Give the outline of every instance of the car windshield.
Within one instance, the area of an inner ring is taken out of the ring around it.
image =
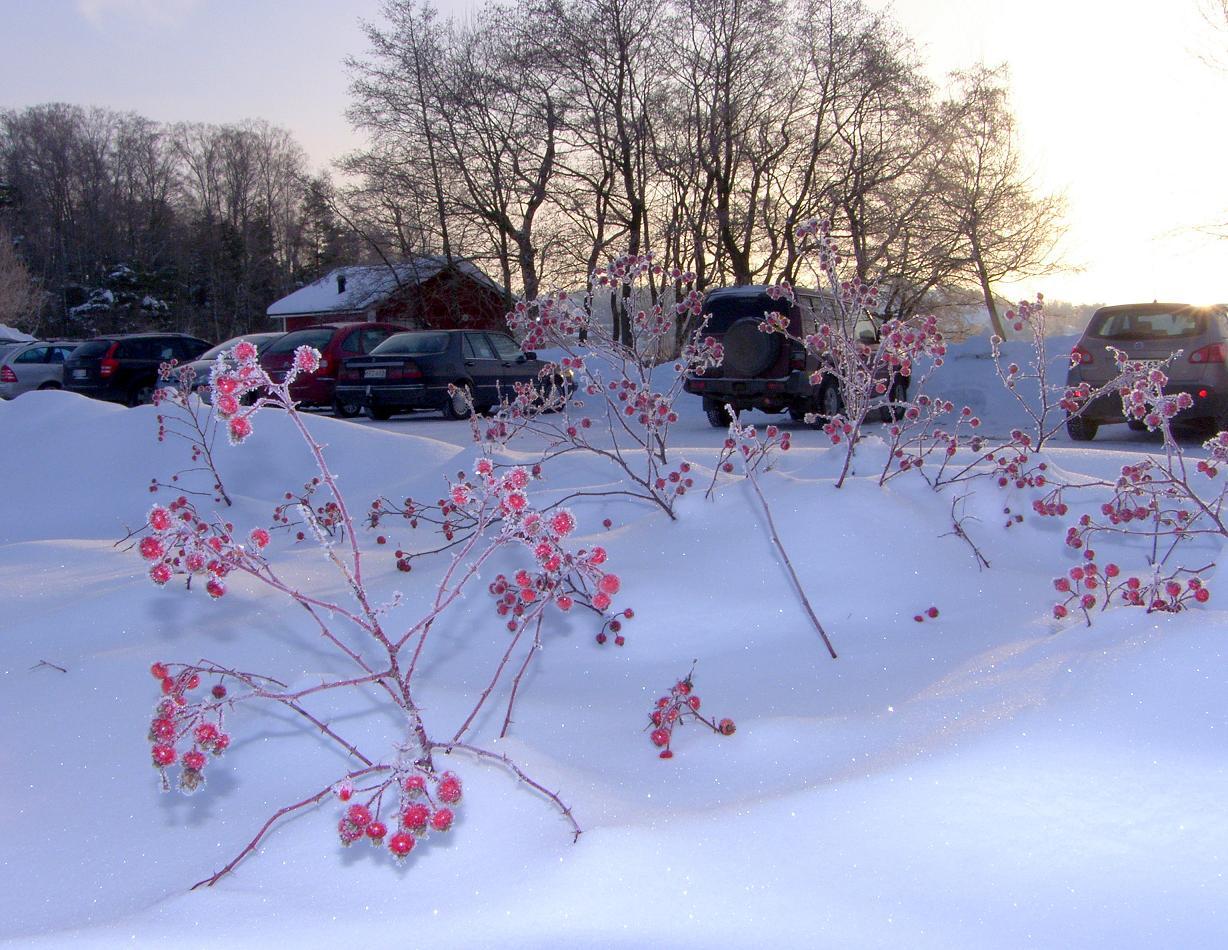
[[[280,334],[273,333],[269,334],[253,334],[236,337],[214,346],[195,359],[203,361],[211,361],[227,352],[240,342],[247,341],[254,343],[258,353],[262,353],[271,346],[273,342],[280,338]]]
[[[448,335],[444,333],[416,332],[399,334],[390,337],[371,351],[371,355],[425,355],[445,352],[448,345]]]
[[[1089,335],[1115,341],[1169,339],[1193,336],[1203,333],[1206,328],[1206,314],[1190,308],[1174,308],[1170,310],[1133,310],[1102,312],[1094,316],[1088,330]]]
[[[309,346],[321,350],[329,343],[336,331],[332,328],[317,328],[290,332],[274,341],[264,352],[271,354],[280,354],[289,353],[301,346]]]

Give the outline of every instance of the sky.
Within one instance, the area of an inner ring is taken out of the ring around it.
[[[1220,169],[1228,138],[1221,105],[1228,101],[1228,34],[1215,36],[1200,14],[1200,0],[1034,0],[1027,4],[997,0],[867,0],[888,8],[917,43],[934,79],[976,63],[1009,63],[1013,101],[1024,149],[1041,188],[1066,194],[1069,212],[1064,258],[1072,270],[1001,288],[1010,296],[1045,295],[1080,303],[1160,299],[1206,302],[1228,299],[1228,244],[1199,230],[1228,219],[1228,182]],[[348,79],[343,60],[366,49],[359,19],[378,20],[380,0],[0,0],[0,109],[58,100],[136,112],[157,120],[223,122],[259,117],[292,130],[317,168],[362,143],[345,121]],[[464,15],[478,0],[442,0],[443,12]],[[1224,51],[1225,69],[1213,68],[1201,56],[1217,47]]]

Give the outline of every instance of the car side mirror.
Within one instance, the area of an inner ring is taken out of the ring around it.
[[[518,362],[524,362],[537,359],[537,355],[536,351],[531,350],[527,351],[524,351],[519,358]]]

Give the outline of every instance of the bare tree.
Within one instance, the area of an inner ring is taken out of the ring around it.
[[[16,252],[13,237],[5,226],[0,225],[0,323],[31,332],[37,332],[43,299],[43,294],[37,282],[30,274],[23,261]]]
[[[956,75],[957,94],[945,107],[944,124],[952,138],[948,154],[946,179],[939,191],[950,239],[960,242],[960,251],[955,260],[959,271],[981,289],[996,335],[1005,338],[1005,328],[997,309],[992,288],[995,282],[1005,279],[1041,275],[1057,269],[1056,251],[1065,231],[1064,221],[1065,201],[1060,195],[1039,194],[1020,154],[1017,131],[1008,100],[1005,70],[981,67]]]

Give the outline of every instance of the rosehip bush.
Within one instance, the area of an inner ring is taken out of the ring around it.
[[[700,712],[702,703],[698,694],[693,691],[693,671],[673,685],[668,694],[659,698],[649,716],[649,737],[653,745],[659,749],[659,757],[665,760],[674,756],[671,746],[675,729],[690,721],[699,722],[720,735],[729,736],[737,730],[732,719],[723,718],[718,721],[714,717],[710,719]]]
[[[319,353],[301,347],[285,380],[273,381],[258,365],[254,346],[241,343],[215,365],[210,381],[213,411],[236,447],[251,439],[261,409],[278,406],[304,441],[318,469],[299,492],[286,492],[265,523],[245,527],[203,511],[185,494],[151,508],[135,546],[153,583],[163,587],[177,578],[218,600],[235,582],[265,585],[305,610],[323,640],[350,671],[297,689],[274,677],[208,661],[155,664],[152,670],[161,692],[150,727],[151,759],[165,789],[199,790],[212,763],[230,744],[229,724],[236,708],[261,700],[290,711],[344,753],[354,767],[327,786],[276,810],[229,863],[200,884],[214,884],[257,848],[269,830],[283,818],[335,796],[344,806],[335,826],[343,845],[366,839],[400,861],[425,839],[452,830],[463,796],[460,776],[440,766],[440,754],[460,753],[504,768],[558,808],[577,837],[581,829],[559,796],[531,778],[511,758],[466,740],[491,697],[505,695],[502,735],[510,726],[515,700],[548,621],[581,606],[602,622],[600,637],[633,615],[630,608],[615,609],[624,587],[602,547],[575,545],[578,519],[568,508],[539,509],[531,496],[532,471],[521,466],[497,467],[486,457],[477,458],[472,475],[461,470],[449,484],[441,511],[464,524],[465,535],[439,551],[441,580],[418,597],[418,619],[395,628],[389,624],[389,608],[402,603],[402,593],[378,601],[369,586],[361,531],[320,446],[288,393],[294,376],[318,369]],[[519,560],[523,566],[489,585],[508,639],[484,687],[476,691],[468,712],[441,736],[430,727],[417,698],[438,619],[460,601],[495,561]],[[390,749],[369,752],[344,737],[317,703],[348,690],[376,696],[397,708],[404,731]],[[348,593],[339,599],[288,581],[277,568],[278,531],[320,546]],[[376,501],[367,519],[373,529],[388,512]]]

